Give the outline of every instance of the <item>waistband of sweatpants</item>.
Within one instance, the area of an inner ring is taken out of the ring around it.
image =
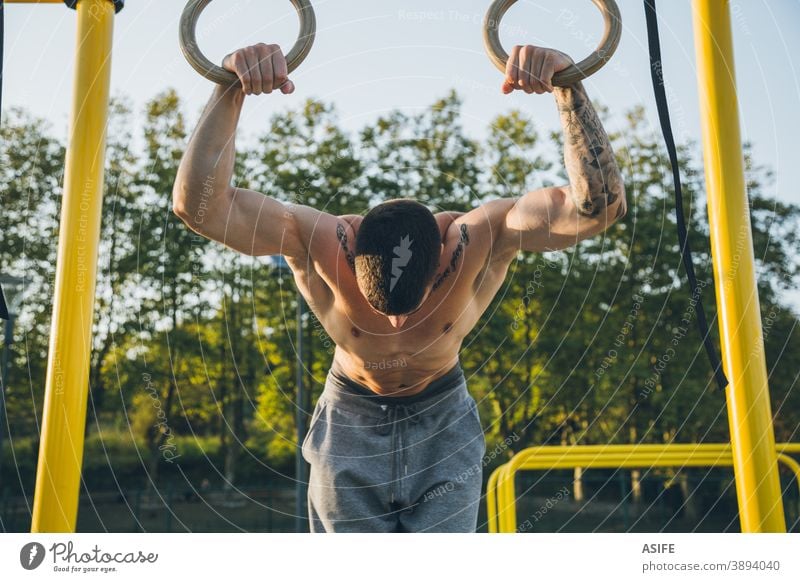
[[[382,416],[387,407],[412,407],[417,413],[426,414],[442,408],[456,405],[469,396],[466,387],[466,381],[461,365],[457,363],[443,375],[429,383],[424,390],[414,395],[395,397],[375,394],[372,390],[348,377],[335,359],[328,374],[322,397],[335,407],[370,416]]]

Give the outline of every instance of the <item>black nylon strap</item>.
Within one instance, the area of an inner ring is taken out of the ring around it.
[[[4,0],[0,0],[0,112],[2,112],[2,99],[3,77],[4,49]]]
[[[2,112],[2,98],[3,76],[3,68],[4,56],[3,52],[4,40],[4,1],[0,0],[0,112]],[[1,285],[0,288],[0,319],[10,319]]]
[[[695,273],[685,220],[679,168],[676,149],[669,116],[669,110],[664,83],[655,0],[644,0],[650,58],[651,74],[660,124],[668,152],[672,171],[675,194],[676,223],[682,259],[692,293],[691,298],[696,301],[697,323],[719,390],[724,390],[728,383],[718,356],[712,342],[702,302],[701,293]]]

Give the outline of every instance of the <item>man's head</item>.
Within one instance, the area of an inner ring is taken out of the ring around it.
[[[370,210],[360,224],[356,239],[355,260],[355,271],[360,290],[374,309],[389,316],[403,316],[411,313],[419,307],[428,294],[434,276],[438,267],[442,241],[438,225],[433,215],[424,205],[412,200],[400,199],[383,203]]]

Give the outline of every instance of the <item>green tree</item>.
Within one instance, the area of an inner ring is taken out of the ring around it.
[[[24,300],[15,328],[6,389],[7,409],[12,435],[33,434],[37,431],[38,414],[41,410],[50,326],[50,318],[54,281],[64,157],[64,146],[51,135],[52,129],[44,120],[33,117],[21,109],[12,109],[5,114],[0,129],[0,199],[2,206],[0,217],[0,267],[3,273],[24,278]]]
[[[173,416],[179,389],[177,373],[182,358],[189,358],[198,347],[195,338],[185,331],[185,324],[207,310],[207,298],[201,278],[194,276],[203,271],[204,252],[209,242],[192,232],[172,212],[172,188],[187,137],[185,123],[178,97],[174,90],[166,90],[147,103],[143,127],[144,149],[134,186],[138,194],[140,216],[136,244],[139,261],[137,265],[140,302],[138,308],[142,339],[162,339],[159,349],[168,354],[170,359],[160,361],[161,366],[152,368],[145,362],[151,376],[158,379],[157,385],[162,387],[163,409],[168,419]],[[158,449],[168,436],[164,434],[154,442],[151,457],[150,474],[153,481],[157,478],[160,455]]]
[[[476,190],[480,175],[478,142],[466,136],[460,121],[461,99],[452,91],[444,98],[436,101],[426,110],[414,115],[398,111],[392,112],[361,130],[360,149],[368,182],[368,189],[375,203],[394,198],[413,198],[438,210],[469,210],[478,195]]]

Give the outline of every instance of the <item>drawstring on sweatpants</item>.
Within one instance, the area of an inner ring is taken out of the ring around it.
[[[402,404],[394,405],[385,404],[381,405],[384,415],[376,426],[378,434],[385,436],[391,433],[395,434],[398,421],[405,421],[411,424],[418,424],[420,419],[419,411],[412,405],[406,405]]]
[[[417,425],[420,421],[420,414],[413,405],[397,404],[385,404],[380,406],[385,414],[377,426],[378,433],[383,436],[391,434],[391,444],[392,474],[390,502],[394,503],[400,495],[400,481],[407,473],[407,448],[402,441],[402,434],[398,433],[398,426],[402,423],[409,425]],[[404,467],[401,475],[400,466]]]

